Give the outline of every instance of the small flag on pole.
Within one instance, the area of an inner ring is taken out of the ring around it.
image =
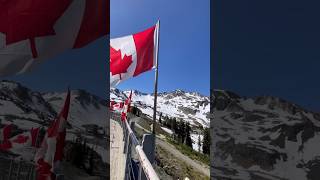
[[[22,146],[27,147],[35,147],[36,145],[36,137],[37,137],[39,132],[39,128],[32,128],[30,131],[19,134],[10,139],[11,144],[12,142],[12,147],[15,148],[17,147],[18,148]]]
[[[126,120],[128,111],[130,110],[130,107],[132,95],[132,91],[131,91],[129,96],[125,101],[121,114],[121,120],[124,121]]]
[[[110,101],[110,110],[112,111],[121,112],[123,108],[124,104],[124,102],[122,102]]]
[[[21,148],[28,147],[36,147],[36,138],[38,134],[39,130],[39,128],[32,128],[31,130],[17,135],[9,139],[4,140],[0,145],[0,150],[9,151],[13,151]]]
[[[63,107],[57,118],[48,129],[42,142],[41,146],[38,150],[35,157],[35,161],[37,164],[38,180],[51,180],[51,176],[53,176],[56,168],[58,168],[63,156],[63,152],[65,140],[66,132],[67,119],[69,110],[70,102],[70,90],[69,90]]]

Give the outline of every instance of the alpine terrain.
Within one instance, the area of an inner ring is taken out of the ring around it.
[[[66,143],[64,147],[65,153],[64,169],[68,169],[68,171],[64,171],[66,179],[70,176],[77,177],[76,174],[82,174],[79,179],[91,176],[101,176],[102,172],[105,174],[108,165],[107,154],[107,131],[106,110],[107,108],[106,101],[99,97],[89,93],[84,90],[71,90],[71,101],[67,127]],[[66,92],[44,92],[42,93],[34,91],[16,82],[2,80],[0,84],[0,128],[11,123],[13,127],[10,137],[12,137],[23,132],[28,132],[32,128],[40,128],[43,136],[50,123],[55,119],[63,104],[66,96]],[[0,158],[21,159],[27,162],[33,161],[36,150],[29,147],[22,147],[18,149],[11,149],[9,152],[1,151]],[[7,172],[3,168],[0,162],[0,172]],[[40,144],[40,134],[36,144]]]
[[[174,90],[176,91],[168,92],[158,93],[157,102],[157,121],[159,117],[161,113],[162,117],[167,116],[171,118],[176,118],[177,120],[181,120],[185,122],[189,122],[191,126],[194,131],[190,134],[193,141],[193,148],[198,151],[199,147],[198,146],[199,134],[197,130],[208,127],[210,123],[209,118],[210,105],[209,104],[209,97],[200,94],[196,92],[186,92],[182,90]],[[153,94],[144,93],[134,90],[132,94],[132,102],[133,106],[137,107],[147,116],[152,119],[153,113]],[[127,98],[131,91],[122,91],[115,88],[110,88],[110,99],[116,101],[122,101]],[[173,131],[165,127],[162,127],[163,130],[172,135]],[[199,135],[202,137],[200,138],[202,141],[203,135]]]
[[[209,101],[209,97],[200,94],[196,92],[187,92],[180,90],[174,90],[176,91],[168,92],[158,93],[157,102],[157,120],[159,116],[161,112],[163,116],[174,117],[189,122],[192,126],[196,126],[209,127],[209,114],[210,108]],[[132,99],[133,105],[137,107],[145,114],[150,117],[154,116],[153,115],[153,94],[144,93],[134,90],[132,95]],[[130,93],[130,91],[122,91],[118,89],[112,88],[110,91],[110,96],[111,100],[122,100],[126,98]]]
[[[212,139],[211,150],[213,161],[211,165],[211,174],[214,179],[223,180],[227,179],[242,180],[318,180],[320,176],[320,114],[308,110],[298,105],[277,97],[267,96],[254,97],[250,98],[246,97],[242,97],[232,92],[221,90],[214,90],[211,94],[213,98],[212,106],[213,116],[213,120],[211,124],[211,135]]]
[[[157,104],[157,110],[156,137],[156,154],[154,167],[160,178],[169,180],[190,178],[191,179],[209,179],[209,158],[208,153],[202,152],[202,146],[204,143],[204,129],[209,129],[209,97],[200,94],[195,92],[187,92],[180,90],[158,93]],[[143,134],[147,133],[151,133],[153,126],[152,120],[153,114],[153,94],[149,94],[133,90],[132,93],[131,112],[130,121],[135,121],[135,129],[137,137],[141,140]],[[110,97],[111,101],[123,102],[130,96],[130,91],[123,91],[119,89],[113,88],[110,91]]]

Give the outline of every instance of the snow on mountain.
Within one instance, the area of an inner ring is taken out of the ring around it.
[[[46,100],[42,97],[40,93],[31,91],[31,90],[17,83],[9,81],[0,81],[0,119],[3,124],[7,123],[11,123],[21,127],[23,129],[28,129],[44,122],[44,121],[48,121],[55,117],[57,113]]]
[[[31,129],[29,128],[49,124],[57,115],[63,105],[66,96],[66,92],[60,93],[55,92],[49,93],[41,93],[33,91],[25,87],[18,83],[10,81],[0,81],[0,119],[2,124],[11,123],[22,129]],[[71,101],[70,110],[68,118],[68,122],[75,128],[85,128],[81,125],[95,124],[104,127],[107,125],[106,102],[100,98],[83,90],[71,90]]]
[[[320,114],[309,111],[295,104],[276,97],[265,96],[250,98],[245,98],[231,92],[219,90],[212,93],[214,100],[212,104],[213,118],[211,133],[213,143],[211,147],[214,159],[211,172],[215,179],[264,180],[314,180],[319,179],[320,173]]]
[[[200,135],[196,133],[192,133],[191,136],[191,138],[193,143],[192,146],[194,147],[192,147],[195,151],[202,152],[202,149],[201,142],[203,142],[203,136],[201,133]],[[199,139],[200,141],[200,148],[199,145]]]
[[[83,125],[95,124],[101,127],[106,127],[107,123],[107,116],[106,111],[107,107],[106,104],[107,102],[98,97],[87,92],[83,90],[72,90],[71,93],[71,102],[70,106],[71,106],[69,113],[68,120],[73,126],[79,128],[83,128]],[[58,93],[54,92],[55,93],[44,93],[43,96],[46,101],[50,103],[50,104],[56,112],[60,111],[61,106],[64,102],[66,96],[66,92],[62,93]]]
[[[64,103],[66,96],[66,92],[59,93],[57,92],[43,93],[32,91],[31,89],[27,88],[16,82],[2,80],[4,81],[0,81],[0,128],[4,126],[4,124],[13,124],[14,126],[13,131],[11,136],[28,131],[32,128],[41,127],[48,127],[52,121],[56,118]],[[71,90],[71,101],[68,119],[67,140],[73,140],[77,136],[73,133],[82,132],[82,136],[89,137],[88,132],[85,130],[97,128],[97,132],[100,132],[106,128],[108,123],[107,118],[107,101],[106,101],[99,97],[91,94],[83,90]],[[27,149],[20,149],[21,152],[16,151],[15,154],[23,154],[23,157],[28,159],[29,155],[35,152]],[[103,144],[101,147],[105,148]]]
[[[176,91],[160,93],[159,92],[157,100],[157,116],[159,116],[161,112],[163,116],[174,117],[188,122],[192,125],[201,125],[205,127],[209,127],[209,117],[208,119],[209,111],[209,97],[204,96],[194,92],[187,92],[180,90],[174,90]],[[141,110],[145,114],[152,118],[153,114],[153,94],[143,93],[135,90],[133,91],[132,100],[133,104]],[[128,97],[131,91],[122,91],[118,89],[112,88],[110,91],[110,96],[111,100],[115,100],[122,101]]]

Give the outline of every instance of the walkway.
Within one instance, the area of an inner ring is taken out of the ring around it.
[[[110,136],[110,151],[111,149],[110,156],[110,179],[115,180],[122,180],[124,179],[125,169],[125,154],[123,154],[124,146],[123,135],[123,131],[120,125],[117,121],[111,119],[111,124],[110,122],[111,127]]]

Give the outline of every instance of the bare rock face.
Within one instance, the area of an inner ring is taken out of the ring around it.
[[[36,119],[48,120],[56,116],[56,112],[46,100],[42,97],[41,93],[33,91],[25,87],[18,83],[11,81],[0,81],[0,104],[3,106],[0,109],[0,114],[4,117],[16,117],[27,118],[26,114],[34,114],[35,118]],[[12,112],[18,111],[16,114]]]
[[[250,98],[241,97],[231,92],[219,90],[220,91],[213,91],[211,95],[213,100],[212,105],[213,119],[211,123],[212,151],[213,162],[211,168],[211,173],[215,179],[221,180],[226,179],[249,180],[315,180],[320,178],[320,127],[319,114],[314,112],[309,111],[295,104],[277,97],[265,96]]]

